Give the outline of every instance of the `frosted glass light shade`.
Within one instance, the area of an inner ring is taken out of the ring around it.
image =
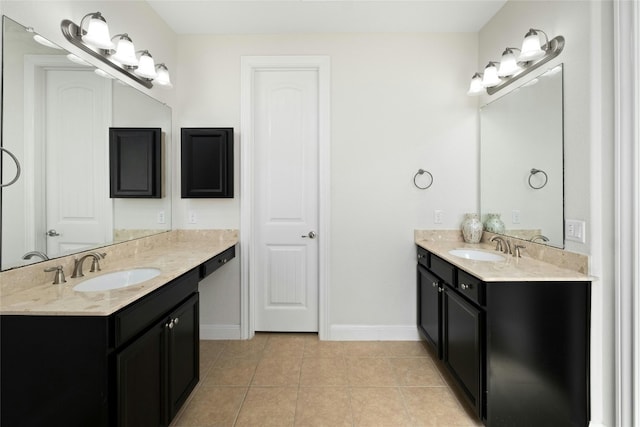
[[[508,48],[503,52],[497,74],[500,77],[507,77],[512,75],[516,73],[522,69],[517,63],[517,61],[512,49],[513,48]]]
[[[168,69],[164,63],[156,65],[157,76],[154,80],[154,83],[167,88],[171,88],[173,86],[170,80],[170,77]]]
[[[85,18],[90,17],[88,26],[86,32],[82,37],[83,42],[89,46],[105,50],[109,50],[114,48],[106,21],[99,12],[86,15]],[[82,22],[81,27],[82,29]]]
[[[542,48],[542,46],[538,32],[536,30],[530,29],[525,36],[522,46],[521,52],[519,56],[518,60],[522,62],[526,62],[536,60],[543,57],[545,55],[545,51]]]
[[[485,67],[482,80],[482,84],[485,88],[490,87],[496,86],[501,83],[501,79],[498,75],[498,71],[495,62],[489,62],[487,66]]]
[[[138,60],[135,53],[135,49],[131,39],[129,38],[127,34],[123,34],[115,37],[119,37],[118,41],[117,39],[116,51],[111,57],[117,61],[121,64],[126,66],[133,67],[138,65]]]
[[[139,59],[138,68],[133,72],[139,76],[148,79],[154,79],[158,76],[155,68],[155,64],[153,59],[149,52],[145,50],[141,54]]]
[[[475,73],[472,78],[467,95],[472,96],[477,96],[484,92],[485,90],[484,86],[482,84],[482,77],[479,73]]]

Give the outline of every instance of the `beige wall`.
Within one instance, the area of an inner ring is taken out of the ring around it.
[[[477,123],[476,100],[466,96],[469,74],[476,64],[477,35],[473,34],[329,34],[325,35],[214,36],[181,36],[179,46],[179,127],[200,126],[227,126],[236,128],[236,166],[240,150],[240,61],[242,55],[328,55],[331,63],[331,231],[329,296],[329,322],[334,327],[362,326],[372,331],[393,327],[402,334],[417,338],[415,327],[415,254],[412,231],[416,228],[458,228],[464,212],[477,211]],[[174,217],[179,227],[238,228],[240,221],[239,197],[232,200],[176,200]],[[202,323],[212,328],[239,325],[239,267],[236,263],[233,274],[227,271],[226,283],[216,282],[202,288]],[[412,178],[419,168],[428,169],[434,176],[434,186],[425,192],[414,188]],[[433,209],[444,210],[444,224],[433,224]],[[198,224],[189,225],[186,216],[189,209],[197,212]],[[236,167],[236,195],[241,169]]]

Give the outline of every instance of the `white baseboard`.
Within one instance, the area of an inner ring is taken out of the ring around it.
[[[328,340],[345,341],[349,340],[358,341],[418,341],[421,339],[415,325],[397,325],[393,326],[383,325],[331,325]]]
[[[200,324],[200,340],[212,340],[235,339],[241,339],[241,332],[240,325],[229,325],[207,324]]]
[[[601,423],[590,421],[589,426],[590,427],[607,427],[606,425]]]

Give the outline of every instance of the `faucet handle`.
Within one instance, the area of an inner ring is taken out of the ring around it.
[[[513,256],[519,258],[521,257],[521,249],[525,249],[527,247],[523,245],[519,245],[515,244],[514,247]]]
[[[101,271],[99,260],[105,258],[107,254],[105,253],[93,252],[89,254],[92,255],[92,262],[91,266],[90,271],[91,272]]]
[[[60,265],[53,267],[44,269],[45,272],[51,272],[55,271],[56,272],[53,283],[54,285],[64,283],[66,283],[66,281],[62,265]]]
[[[495,242],[496,244],[495,250],[501,252],[503,251],[503,240],[501,237],[497,236],[493,236],[490,240],[491,242]]]

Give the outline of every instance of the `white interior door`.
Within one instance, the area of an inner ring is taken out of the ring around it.
[[[108,191],[108,130],[111,112],[111,81],[98,76],[91,71],[50,70],[45,72],[45,120],[46,182],[47,254],[51,256],[105,243],[112,240],[112,209]]]
[[[253,140],[255,157],[254,184],[254,210],[255,252],[256,260],[252,277],[252,285],[255,290],[255,331],[279,331],[318,332],[318,239],[323,237],[318,235],[318,146],[319,138],[318,69],[258,69],[254,74],[253,123]]]

